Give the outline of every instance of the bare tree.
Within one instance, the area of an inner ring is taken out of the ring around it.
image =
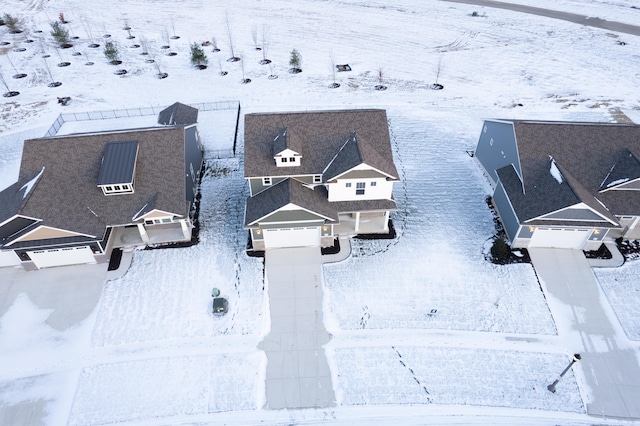
[[[373,88],[376,90],[386,90],[387,88],[388,87],[383,84],[385,77],[385,73],[382,67],[378,67],[376,74],[378,80],[378,84]]]
[[[435,90],[439,90],[443,89],[443,85],[438,83],[439,78],[441,73],[443,69],[442,61],[444,56],[440,56],[436,67],[435,68],[436,76],[435,83],[431,85],[431,88]]]
[[[256,50],[261,50],[261,49],[258,44],[258,30],[257,25],[253,24],[251,27],[251,33],[254,44],[255,51]]]
[[[227,12],[225,21],[226,25],[228,41],[230,48],[231,53],[231,57],[227,60],[230,62],[236,62],[240,60],[240,58],[235,56],[233,44],[233,39],[230,22],[229,17]]]
[[[340,84],[336,82],[336,66],[333,53],[332,51],[330,54],[330,61],[332,74],[333,78],[333,83],[328,87],[331,88],[336,88],[340,87]]]
[[[0,81],[6,89],[7,90],[3,95],[3,97],[11,97],[16,96],[20,94],[20,92],[14,91],[11,90],[8,85],[2,74],[0,72]]]
[[[264,25],[262,28],[261,40],[262,48],[262,52],[263,58],[259,63],[263,65],[271,63],[271,60],[267,58],[268,39],[269,39],[268,35],[268,31]]]
[[[247,84],[251,82],[251,79],[245,77],[244,61],[244,57],[241,53],[240,58],[240,62],[242,74],[242,79],[241,83],[243,84]]]
[[[220,49],[218,47],[217,41],[216,37],[212,37],[211,41],[213,48],[212,52],[213,51],[215,53],[220,51]]]

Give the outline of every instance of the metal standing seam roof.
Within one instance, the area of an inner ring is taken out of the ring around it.
[[[606,217],[615,219],[613,215],[640,215],[640,191],[611,191],[600,192],[602,183],[613,168],[628,151],[637,152],[640,147],[640,126],[623,124],[555,122],[504,120],[513,123],[524,181],[524,195],[522,191],[522,185],[512,166],[503,167],[497,172],[521,221],[537,217],[559,209],[583,202]],[[566,181],[560,184],[551,176],[549,157],[552,157]]]
[[[106,185],[132,183],[134,178],[135,165],[138,152],[138,141],[127,141],[125,142],[113,142],[107,143],[105,147],[97,183],[97,185]]]
[[[355,132],[358,140],[358,148],[363,154],[363,159],[375,158],[375,164],[368,164],[386,174],[397,178],[398,174],[393,159],[386,113],[384,110],[370,109],[366,110],[345,110],[310,112],[254,114],[245,114],[244,163],[245,178],[269,176],[312,175],[322,175],[325,170],[346,142]],[[303,153],[301,165],[293,167],[277,167],[273,158],[273,141],[286,127],[288,144],[294,151]]]

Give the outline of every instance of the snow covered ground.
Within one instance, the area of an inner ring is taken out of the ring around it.
[[[399,236],[393,241],[354,241],[352,258],[324,267],[326,327],[334,337],[327,347],[338,406],[326,410],[264,411],[265,355],[256,346],[269,329],[269,313],[261,260],[244,256],[247,236],[241,225],[247,188],[242,178],[242,158],[216,159],[212,152],[227,148],[235,123],[234,113],[201,114],[199,129],[209,157],[202,187],[200,244],[186,249],[136,251],[130,271],[123,278],[107,282],[96,311],[76,327],[59,333],[44,322],[50,312],[38,308],[24,294],[0,320],[0,412],[36,402],[47,413],[46,424],[196,424],[315,423],[323,421],[367,424],[376,419],[383,424],[418,424],[428,415],[440,423],[579,424],[592,422],[585,414],[580,372],[567,374],[553,395],[544,388],[567,364],[570,350],[556,335],[556,327],[531,265],[495,266],[483,260],[483,247],[493,232],[493,222],[484,200],[490,189],[467,151],[473,149],[484,118],[526,118],[613,121],[621,111],[639,123],[636,38],[535,16],[441,1],[383,1],[327,0],[219,2],[120,1],[87,5],[79,0],[31,1],[6,0],[4,9],[23,18],[27,32],[11,36],[0,26],[0,40],[12,43],[0,49],[2,75],[19,97],[4,99],[0,109],[0,188],[16,180],[23,138],[41,137],[60,113],[231,100],[240,100],[244,112],[376,107],[387,108],[396,163],[403,181],[394,188],[399,210],[392,218]],[[630,339],[640,339],[638,264],[634,261],[618,269],[595,272]],[[633,1],[543,0],[535,5],[633,23],[640,12]],[[49,36],[38,39],[61,11],[80,38],[75,47],[83,56],[55,49]],[[106,32],[120,43],[127,75],[118,77],[98,49],[87,49],[89,31],[98,42]],[[188,64],[188,45],[215,37],[223,52],[208,52],[210,68],[197,72]],[[154,79],[157,68],[144,62],[122,28],[126,20],[137,38],[145,36],[168,79]],[[220,318],[210,315],[210,291],[215,285],[230,301],[230,313]],[[264,53],[254,50],[252,28],[266,30],[272,67],[258,64]],[[239,63],[228,63],[227,15],[236,53],[244,56],[244,74],[253,82],[240,85],[243,71]],[[288,74],[288,52],[296,47],[303,56],[302,74]],[[338,89],[331,89],[331,56],[336,64],[348,63],[354,71],[337,73]],[[169,41],[177,57],[162,56],[163,31],[174,32],[182,38]],[[84,131],[86,125],[114,126],[106,122],[67,122],[61,131]],[[440,64],[441,91],[429,90]],[[374,91],[380,68],[388,91]],[[6,57],[29,78],[13,81],[14,70]],[[69,106],[58,105],[56,96],[72,96]],[[45,86],[51,77],[64,83],[56,89]],[[46,71],[41,49],[51,54]],[[486,11],[486,17],[470,17],[473,10]],[[71,62],[70,67],[55,67],[61,59]],[[88,56],[96,65],[85,66]]]

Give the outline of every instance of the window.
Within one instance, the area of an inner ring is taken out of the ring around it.
[[[114,187],[114,191],[121,191],[121,186],[119,185],[115,185]]]
[[[113,187],[111,186],[106,186],[106,191],[110,192],[113,191]]]
[[[314,175],[313,178],[313,183],[320,183],[322,182],[322,178],[321,175]]]
[[[291,162],[295,162],[295,157],[290,157],[289,160]]]
[[[263,180],[263,185],[271,185],[272,182],[270,177],[264,177]]]
[[[346,185],[347,188],[351,188],[352,187],[352,183],[351,182],[347,182]]]
[[[371,187],[375,187],[377,184],[378,183],[374,181],[373,180],[370,184]]]
[[[287,158],[283,157],[282,156],[281,161],[282,163],[286,163],[288,160]]]
[[[172,219],[170,218],[163,218],[162,221],[162,223],[171,223],[172,221]]]
[[[364,195],[365,193],[365,182],[358,182],[356,186],[356,195]]]

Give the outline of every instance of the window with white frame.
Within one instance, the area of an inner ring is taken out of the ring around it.
[[[365,193],[365,189],[366,183],[364,182],[357,182],[356,187],[356,195],[364,195]]]
[[[284,157],[282,157],[281,160],[282,163],[286,163],[288,160],[288,158]]]
[[[263,177],[263,185],[271,185],[272,183],[271,177]]]
[[[377,182],[376,181],[372,181],[370,184],[371,187],[375,187],[377,184]]]
[[[322,181],[322,176],[320,175],[314,175],[313,178],[313,183],[321,183]]]
[[[291,162],[295,162],[296,161],[295,157],[290,157],[289,160]]]
[[[122,184],[118,185],[108,185],[102,186],[103,191],[105,195],[113,195],[122,194],[133,193],[133,185],[131,184]]]
[[[350,182],[346,182],[345,186],[346,188],[350,188],[352,187],[352,183]]]
[[[173,219],[168,217],[163,217],[165,218],[161,218],[147,219],[144,221],[146,225],[153,225],[171,223],[173,222]]]

